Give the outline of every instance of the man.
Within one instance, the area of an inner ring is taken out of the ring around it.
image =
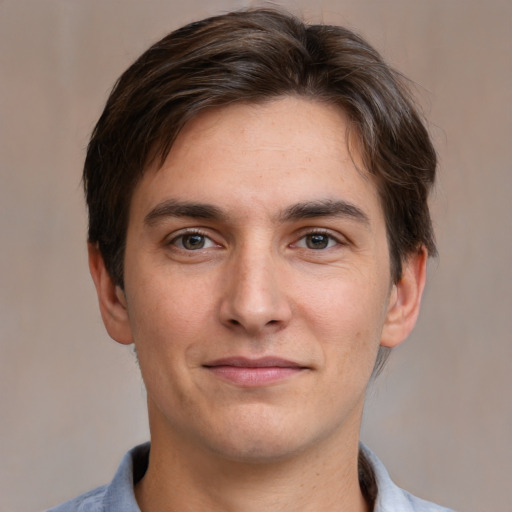
[[[83,175],[89,211],[89,260],[104,323],[111,337],[122,344],[134,343],[147,391],[151,442],[128,453],[112,483],[57,507],[54,511],[359,511],[444,511],[395,487],[379,460],[358,441],[366,387],[390,350],[406,339],[416,320],[425,279],[426,255],[436,253],[426,198],[435,178],[436,156],[424,126],[400,79],[362,39],[342,27],[308,26],[287,14],[270,10],[249,10],[200,21],[170,34],[143,54],[120,78],[91,137]]]

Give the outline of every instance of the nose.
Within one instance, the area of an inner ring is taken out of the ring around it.
[[[288,324],[292,313],[291,307],[287,292],[284,288],[283,277],[276,263],[276,258],[271,252],[253,251],[247,249],[233,256],[232,261],[226,270],[220,311],[221,321],[232,329],[239,329],[251,336],[263,335],[280,330]]]

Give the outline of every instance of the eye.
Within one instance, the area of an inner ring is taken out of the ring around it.
[[[310,233],[304,236],[297,242],[296,246],[301,248],[305,248],[314,250],[318,250],[327,249],[334,246],[339,244],[340,242],[330,235],[325,233],[319,232],[313,232],[315,233]]]
[[[208,237],[200,233],[195,232],[183,234],[173,239],[170,243],[175,246],[183,250],[192,251],[204,249],[217,246],[209,237]]]

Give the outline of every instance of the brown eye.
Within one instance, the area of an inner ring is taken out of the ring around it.
[[[319,233],[315,233],[306,236],[305,239],[306,247],[310,249],[324,249],[328,247],[331,239],[328,235]]]
[[[182,244],[185,249],[189,250],[193,250],[202,249],[205,244],[205,236],[198,234],[192,234],[190,235],[186,235],[182,237]]]
[[[205,249],[212,247],[216,245],[210,238],[200,233],[192,232],[193,233],[183,234],[175,238],[171,242],[171,244],[179,248],[187,251],[191,251]]]

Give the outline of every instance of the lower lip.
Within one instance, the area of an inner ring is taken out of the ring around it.
[[[268,384],[279,382],[298,374],[302,372],[304,368],[296,367],[243,367],[223,365],[219,366],[207,367],[207,369],[219,377],[236,385],[248,387],[256,387]]]

